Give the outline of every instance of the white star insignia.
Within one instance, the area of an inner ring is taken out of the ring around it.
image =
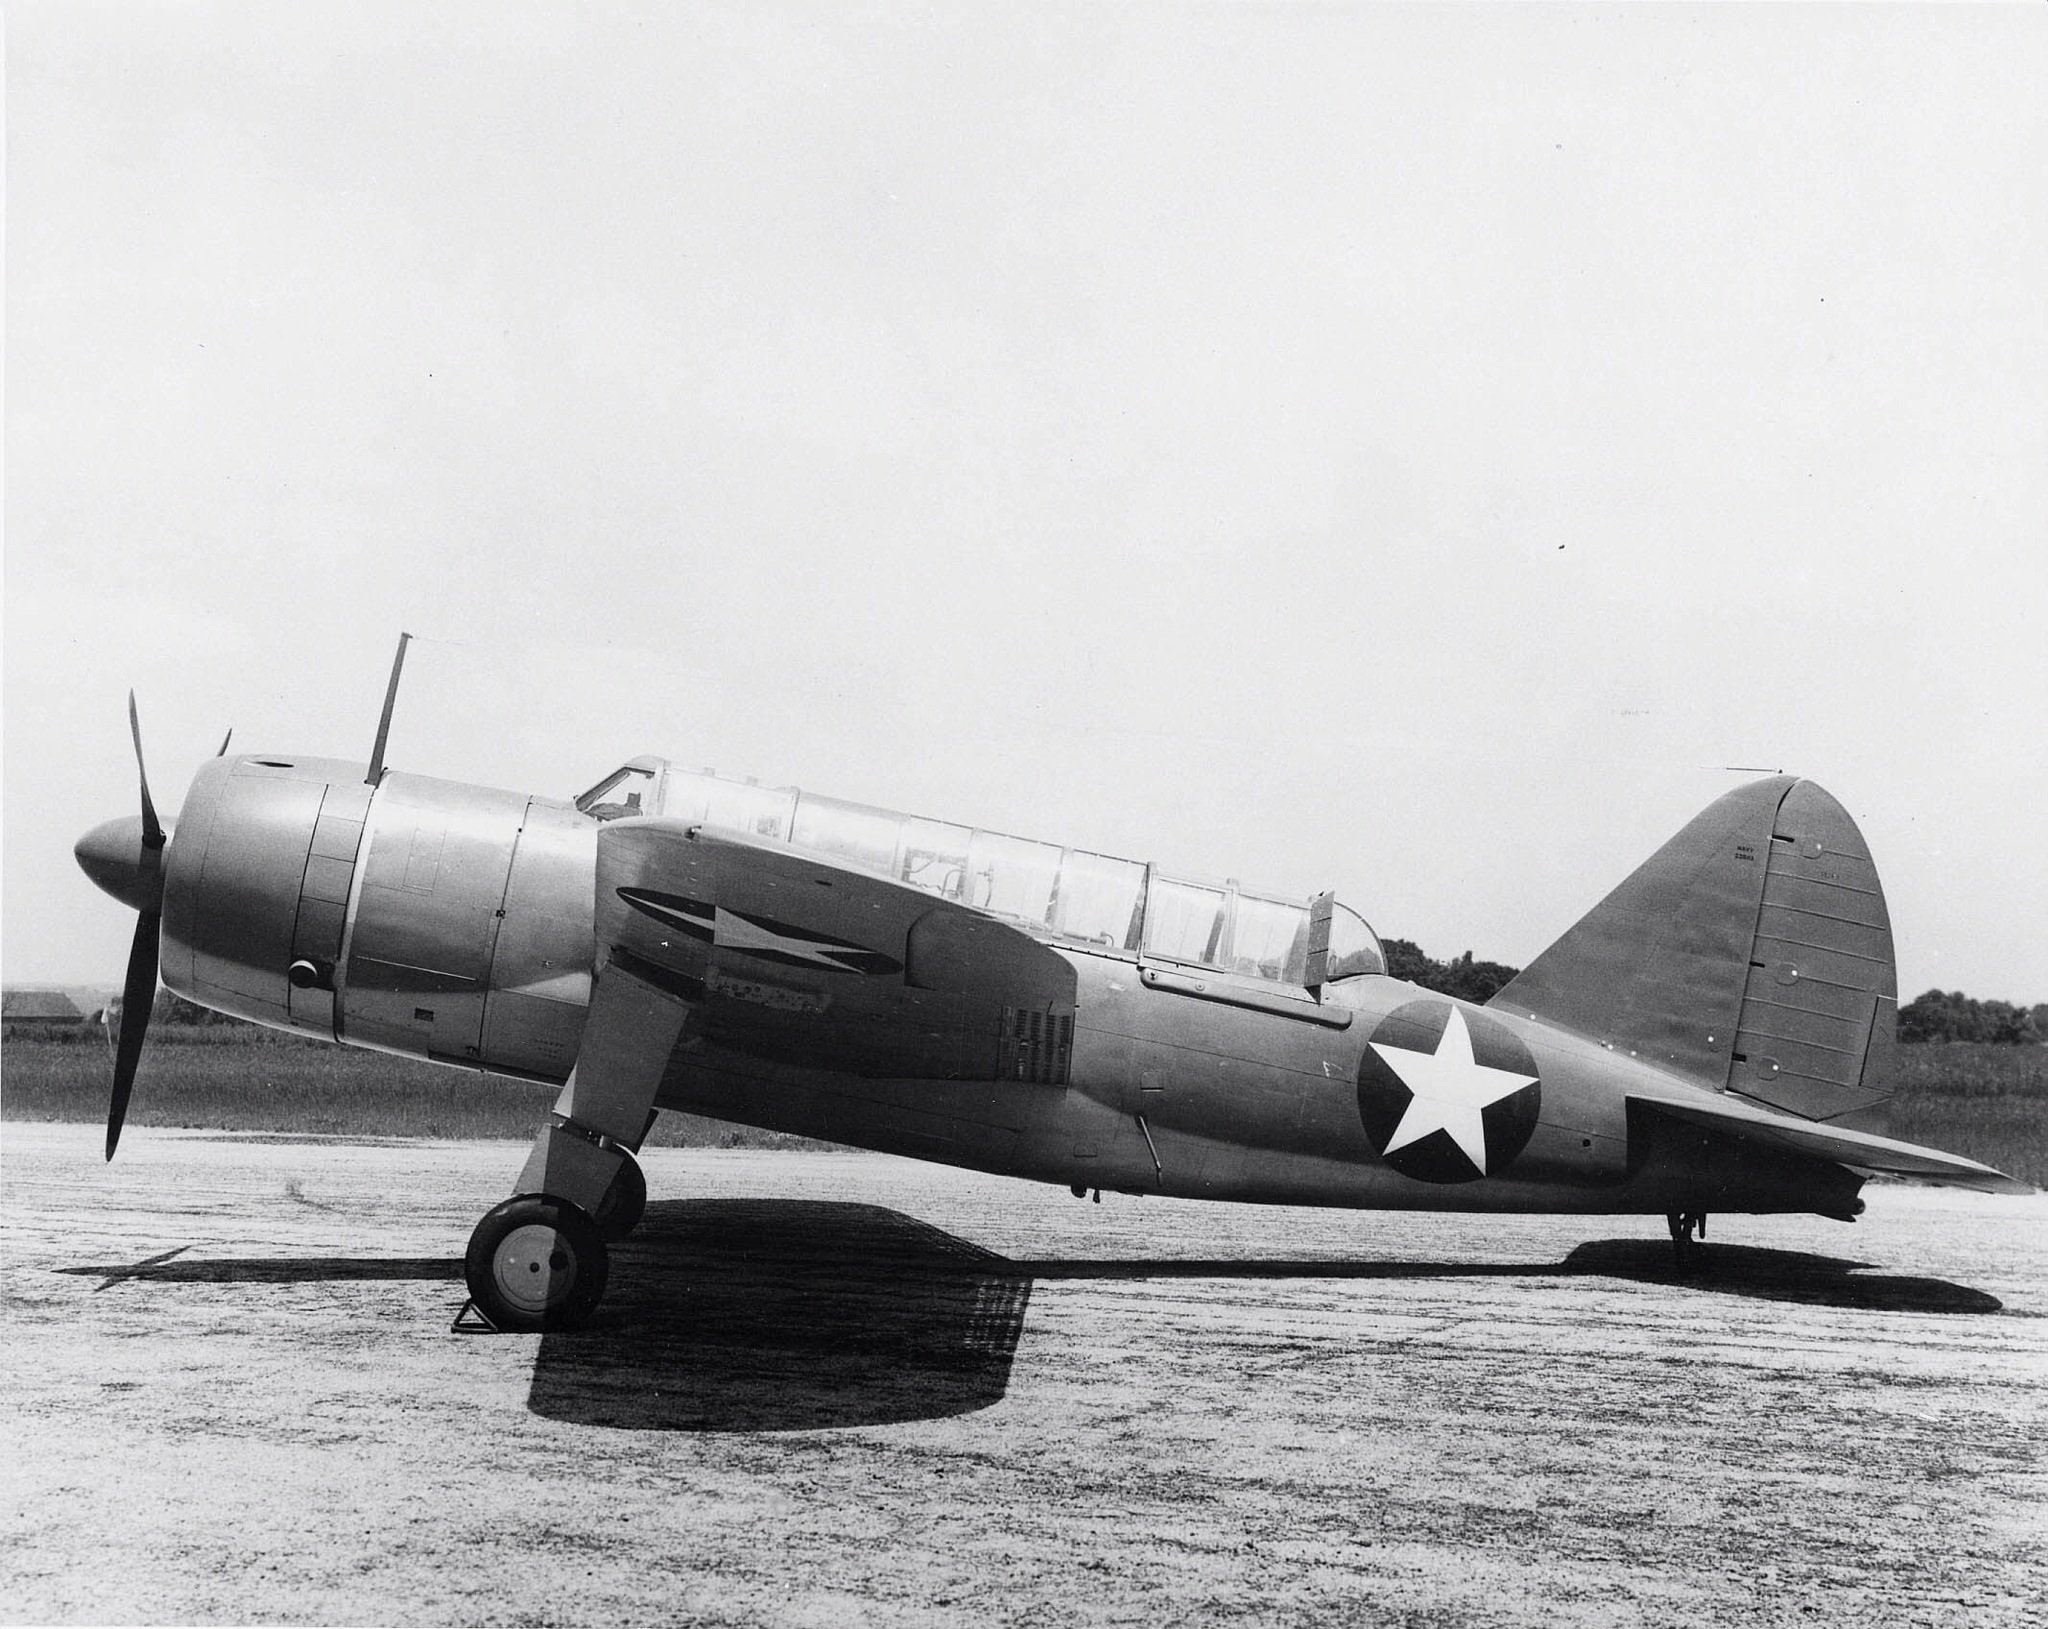
[[[826,942],[780,934],[757,922],[718,906],[715,910],[715,944],[722,948],[776,955],[837,971],[848,971],[848,965],[833,953],[859,948],[837,942]]]
[[[1482,1109],[1536,1082],[1537,1078],[1476,1063],[1469,1031],[1461,1011],[1454,1008],[1434,1053],[1423,1053],[1374,1042],[1370,1044],[1413,1095],[1384,1152],[1389,1154],[1438,1130],[1446,1132],[1483,1175],[1488,1170]]]

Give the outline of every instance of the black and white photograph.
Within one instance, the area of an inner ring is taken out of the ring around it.
[[[25,0],[5,5],[4,758],[0,758],[0,1623],[63,1625],[1365,1626],[2019,1629],[2048,1604],[2048,8],[2037,4],[1453,4]]]

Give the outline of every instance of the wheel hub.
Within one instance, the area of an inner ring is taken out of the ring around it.
[[[524,1312],[538,1315],[564,1303],[575,1287],[577,1268],[574,1251],[555,1228],[542,1224],[530,1224],[513,1229],[499,1244],[492,1261],[494,1282],[507,1301]]]

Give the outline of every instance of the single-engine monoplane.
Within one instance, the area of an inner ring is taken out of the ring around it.
[[[473,1303],[499,1329],[569,1328],[599,1305],[613,1243],[640,1218],[647,1191],[635,1154],[664,1107],[1091,1192],[1342,1207],[1665,1215],[1683,1269],[1710,1212],[1856,1214],[1872,1174],[2014,1192],[2026,1187],[1978,1162],[1884,1136],[1897,996],[1890,922],[1874,864],[1850,815],[1815,783],[1781,775],[1749,783],[1713,802],[1484,1006],[1394,979],[1364,917],[1328,892],[1307,900],[1128,859],[635,758],[574,799],[457,783],[383,765],[404,642],[368,764],[282,752],[222,754],[201,767],[171,829],[152,807],[131,696],[142,813],[96,826],[76,847],[86,874],[137,912],[106,1143],[114,1155],[158,978],[187,1000],[264,1025],[562,1088],[507,1198],[478,1222],[465,1257]]]

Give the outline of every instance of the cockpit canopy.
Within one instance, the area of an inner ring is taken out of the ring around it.
[[[1315,903],[1242,887],[1234,881],[1206,882],[1163,873],[1150,864],[938,821],[810,793],[678,769],[658,757],[633,758],[576,799],[577,808],[600,820],[653,814],[783,843],[891,877],[912,887],[1012,920],[1034,933],[1082,945],[1296,986],[1306,981]],[[1325,982],[1385,972],[1385,956],[1371,927],[1351,909],[1331,900]]]

